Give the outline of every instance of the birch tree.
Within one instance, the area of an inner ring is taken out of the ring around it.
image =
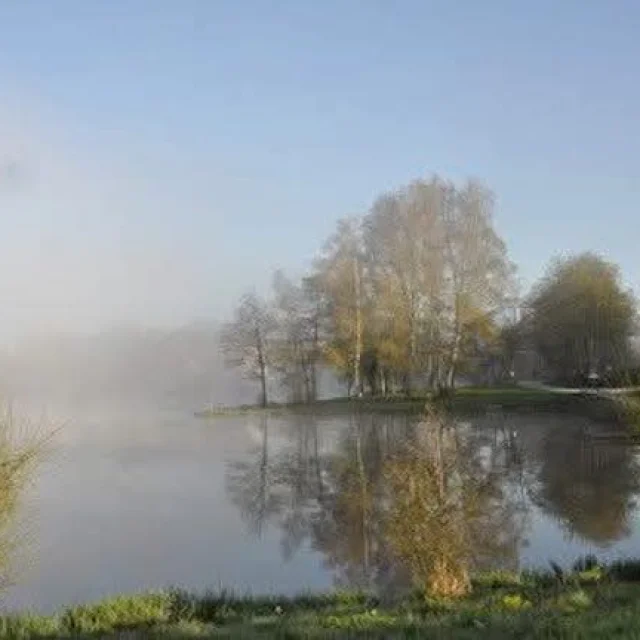
[[[505,245],[492,226],[493,195],[476,182],[469,182],[461,188],[435,177],[427,181],[417,181],[404,188],[383,196],[376,201],[365,220],[367,253],[375,289],[375,305],[382,328],[380,338],[381,355],[389,357],[391,366],[401,369],[406,391],[410,391],[412,377],[417,373],[426,373],[431,386],[446,385],[452,387],[465,352],[465,346],[474,344],[473,337],[479,338],[512,290],[511,284],[512,266],[508,259]]]
[[[462,348],[465,337],[473,327],[481,326],[483,318],[495,317],[503,308],[507,300],[512,298],[514,290],[513,277],[514,268],[507,255],[506,245],[496,232],[493,223],[494,195],[477,182],[468,181],[461,190],[450,184],[444,186],[442,194],[442,219],[444,230],[443,246],[445,261],[446,314],[448,321],[447,387],[453,387],[457,371],[464,353]]]
[[[460,187],[437,177],[416,181],[378,197],[365,217],[341,219],[316,263],[313,277],[297,285],[278,274],[274,280],[275,316],[268,314],[263,303],[247,297],[226,341],[230,354],[261,382],[266,397],[267,338],[271,343],[275,366],[295,400],[313,401],[316,397],[316,367],[321,349],[325,360],[347,383],[350,393],[363,394],[366,384],[373,395],[400,386],[408,395],[417,381],[432,388],[452,387],[464,365],[490,351],[488,344],[497,340],[497,318],[506,301],[513,296],[513,270],[504,243],[493,226],[493,194],[477,182],[469,181]],[[274,335],[272,325],[275,320],[278,328]]]
[[[382,196],[374,204],[365,221],[367,250],[374,284],[379,321],[381,325],[381,355],[392,367],[401,371],[406,392],[410,391],[412,375],[425,367],[424,357],[433,358],[436,337],[442,275],[441,238],[439,221],[440,203],[440,181],[435,177],[429,182],[417,181],[402,189]],[[424,350],[425,340],[431,344]]]
[[[362,246],[360,220],[351,218],[339,221],[337,231],[328,241],[322,255],[317,264],[317,281],[326,297],[332,338],[326,346],[325,353],[328,361],[336,367],[347,381],[350,390],[354,389],[357,394],[362,393],[361,363],[363,350],[364,320],[364,292],[365,266]]]

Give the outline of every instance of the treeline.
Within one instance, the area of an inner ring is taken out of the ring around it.
[[[493,221],[494,197],[491,191],[472,179],[461,185],[436,177],[416,181],[379,197],[364,216],[340,220],[306,277],[297,283],[276,272],[268,300],[253,293],[243,296],[232,322],[225,326],[221,342],[228,364],[241,367],[247,376],[260,381],[262,403],[267,404],[273,380],[284,388],[293,402],[310,402],[317,398],[318,367],[329,367],[347,384],[349,395],[405,393],[451,389],[460,375],[481,372],[484,382],[512,378],[517,354],[527,352],[535,357],[533,376],[564,382],[593,374],[622,378],[636,360],[630,341],[636,331],[636,299],[623,285],[618,267],[591,252],[556,260],[527,297],[518,298],[514,266]]]
[[[417,386],[435,389],[452,387],[457,375],[469,369],[474,361],[500,355],[501,328],[506,324],[505,313],[516,302],[514,267],[493,222],[494,196],[485,186],[471,180],[461,185],[435,177],[415,182],[379,197],[365,216],[340,220],[305,279],[294,283],[281,273],[275,274],[271,298],[265,300],[254,293],[245,295],[237,308],[234,321],[225,326],[221,343],[229,364],[242,367],[246,374],[260,381],[263,404],[268,400],[269,381],[275,379],[286,388],[292,401],[313,401],[317,394],[317,366],[329,366],[346,382],[350,394],[411,393]]]

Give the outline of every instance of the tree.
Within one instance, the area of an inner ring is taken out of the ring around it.
[[[316,282],[326,299],[329,317],[331,338],[325,349],[326,358],[348,382],[349,389],[354,388],[358,394],[362,392],[361,364],[363,349],[364,321],[364,284],[365,276],[360,224],[359,219],[346,219],[339,221],[337,230],[327,243],[323,253],[316,266],[317,270]]]
[[[499,351],[501,362],[501,373],[515,371],[515,361],[518,351],[523,345],[523,329],[520,323],[515,322],[511,322],[502,326],[499,335]]]
[[[278,271],[274,276],[273,287],[275,295],[274,312],[277,328],[277,336],[274,342],[274,364],[281,376],[282,381],[288,389],[293,402],[311,402],[317,400],[317,363],[319,355],[319,331],[321,304],[315,280],[311,278],[304,279],[301,284],[297,285],[287,278],[282,272]]]
[[[310,278],[297,285],[278,273],[274,279],[274,320],[278,327],[270,337],[272,362],[295,401],[313,401],[316,397],[316,366],[321,353],[348,386],[348,394],[362,395],[367,388],[373,395],[402,388],[407,395],[417,383],[436,389],[452,388],[457,376],[482,362],[497,348],[500,313],[512,294],[513,266],[508,258],[505,245],[493,226],[493,194],[477,182],[469,181],[462,186],[435,177],[414,182],[379,197],[364,217],[339,220],[335,233],[328,240]],[[240,331],[241,340],[231,339],[234,357],[238,353],[256,377],[263,379],[256,345],[264,334],[245,318],[239,325],[249,325],[250,331]],[[244,315],[250,318],[255,311],[249,308]]]
[[[443,198],[444,247],[446,266],[446,309],[445,316],[449,319],[448,328],[447,386],[451,388],[454,384],[456,372],[464,355],[463,345],[465,337],[469,330],[493,318],[503,309],[506,302],[513,294],[513,277],[514,268],[507,255],[506,246],[493,227],[493,194],[475,181],[468,181],[461,190],[449,184],[444,189]]]
[[[254,293],[250,293],[243,296],[240,303],[235,312],[234,321],[224,326],[221,335],[221,349],[229,366],[240,367],[248,378],[259,380],[261,390],[261,406],[268,406],[268,396],[267,385],[271,355],[270,347],[274,328],[274,319],[272,311],[265,302]]]
[[[327,313],[326,300],[323,294],[321,284],[317,274],[303,277],[301,284],[306,331],[309,345],[308,355],[310,374],[310,390],[308,397],[315,401],[318,396],[318,368],[320,364],[323,347],[326,341],[326,325]]]
[[[464,347],[470,352],[475,349],[482,371],[482,383],[494,383],[502,381],[511,381],[515,373],[515,364],[518,351],[524,346],[521,324],[512,320],[491,322],[489,318],[484,318],[482,322],[471,335],[472,345]]]
[[[425,367],[433,368],[432,359],[436,350],[441,283],[443,271],[441,237],[439,225],[441,184],[436,177],[429,181],[418,181],[377,199],[365,220],[367,256],[375,299],[377,339],[379,346],[380,359],[387,367],[400,373],[405,391],[410,393],[413,376]]]
[[[554,260],[547,273],[534,289],[529,301],[530,312],[528,325],[534,347],[542,357],[551,374],[558,379],[571,380],[576,374],[603,373],[611,369],[620,369],[628,366],[630,358],[630,338],[634,332],[636,321],[636,304],[632,294],[623,288],[618,267],[614,264],[593,253],[584,253],[576,256]]]
[[[476,352],[478,339],[483,339],[512,289],[513,266],[508,259],[505,245],[493,227],[493,194],[478,183],[471,180],[461,187],[434,177],[427,181],[418,181],[378,199],[365,219],[367,256],[374,290],[381,358],[403,373],[405,390],[409,393],[413,375],[426,372],[431,386],[452,385],[465,357]]]

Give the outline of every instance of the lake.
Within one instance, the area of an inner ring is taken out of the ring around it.
[[[175,585],[195,590],[224,587],[239,591],[293,593],[345,585],[395,589],[406,582],[406,573],[391,560],[383,520],[391,499],[383,472],[392,460],[401,459],[404,443],[416,440],[417,420],[402,416],[371,415],[315,418],[306,415],[282,418],[254,416],[207,421],[179,412],[124,411],[107,415],[88,411],[70,418],[57,438],[55,449],[40,470],[25,507],[26,547],[19,563],[19,580],[3,599],[5,608],[27,608],[47,612],[68,604],[94,600],[107,595]],[[490,549],[478,549],[480,564],[514,569],[548,565],[550,559],[566,565],[588,552],[605,559],[640,554],[640,533],[635,502],[640,486],[637,451],[622,445],[592,441],[584,436],[586,419],[565,415],[497,414],[461,420],[458,429],[465,446],[461,451],[473,461],[486,499]]]

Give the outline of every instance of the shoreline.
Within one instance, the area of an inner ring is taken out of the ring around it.
[[[459,389],[447,404],[447,408],[457,415],[483,415],[494,412],[537,413],[572,413],[600,422],[611,422],[618,426],[633,429],[640,423],[640,400],[636,393],[584,393],[574,390],[569,393],[538,386],[518,386],[504,387],[467,387]],[[394,415],[401,414],[413,416],[422,414],[427,404],[433,402],[433,398],[425,395],[410,397],[405,396],[349,398],[343,397],[327,399],[305,404],[272,404],[266,407],[254,405],[209,407],[193,414],[198,418],[211,421],[250,415],[257,415],[277,417],[284,416],[302,416],[307,415],[316,417],[367,414]]]
[[[368,396],[357,398],[339,397],[319,400],[309,403],[273,403],[263,407],[259,405],[222,406],[208,407],[195,413],[196,417],[205,418],[229,417],[253,414],[282,415],[300,414],[347,413],[355,412],[392,413],[402,412],[419,413],[423,411],[427,403],[433,401],[432,395],[421,394],[409,397],[405,396],[372,397]],[[465,387],[457,390],[451,401],[453,409],[495,408],[498,404],[507,409],[533,406],[540,408],[549,404],[562,404],[565,398],[545,389],[528,389],[515,386],[507,387]]]
[[[24,613],[0,616],[0,638],[188,638],[238,637],[253,638],[451,637],[462,638],[500,637],[562,638],[569,637],[636,637],[640,632],[640,561],[628,560],[602,566],[594,559],[584,560],[569,571],[556,567],[550,572],[483,572],[472,578],[472,592],[456,599],[432,598],[417,590],[393,598],[355,591],[303,594],[296,597],[260,596],[237,596],[229,592],[195,594],[180,590],[152,592],[111,598],[92,604],[73,606],[49,616]]]

